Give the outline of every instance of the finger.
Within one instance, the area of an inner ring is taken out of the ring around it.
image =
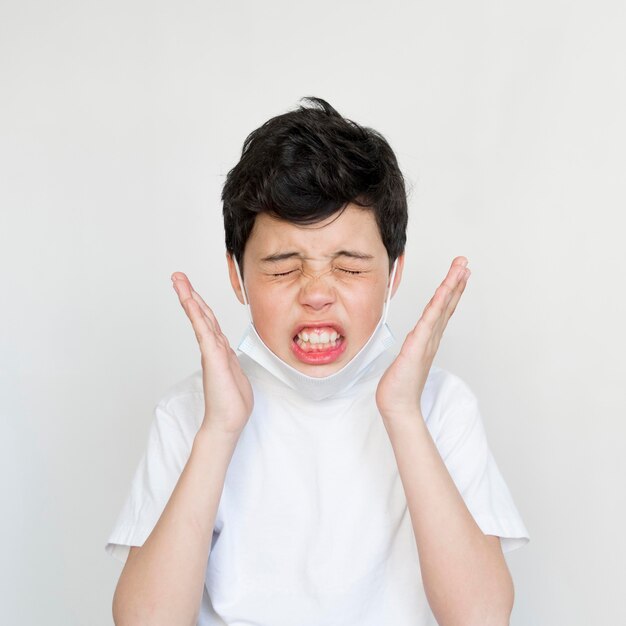
[[[187,278],[176,277],[178,278],[173,279],[173,287],[178,295],[180,302],[193,325],[194,322],[190,315],[189,303],[193,302],[200,313],[200,317],[203,324],[207,326],[207,328],[215,333],[215,327],[211,319],[207,317],[201,307],[193,298],[193,290]],[[194,330],[199,331],[203,329],[194,327]]]
[[[214,313],[211,308],[207,305],[200,295],[190,286],[191,297],[198,303],[200,307],[203,312],[207,317],[212,325],[217,334],[226,340],[226,338],[222,331],[218,321]]]
[[[441,284],[446,286],[453,291],[458,284],[458,280],[462,274],[462,268],[466,267],[468,261],[466,257],[460,256],[454,258],[448,272]],[[431,299],[430,299],[425,308],[430,307],[433,302],[438,297],[437,290]]]
[[[208,305],[204,301],[196,291],[192,289],[192,296],[194,300],[198,304],[212,326],[217,338],[218,342],[225,347],[230,348],[229,342],[227,338],[223,333],[215,315]]]
[[[192,324],[193,329],[200,347],[213,348],[217,342],[217,338],[214,330],[209,326],[208,321],[197,302],[191,298],[187,298],[182,304],[184,309],[188,316]]]
[[[464,287],[465,277],[468,271],[465,267],[465,257],[456,257],[446,277],[437,289],[425,309],[414,330],[417,335],[422,335],[425,330],[424,341],[434,339],[438,341],[441,336],[449,318],[455,307]]]
[[[459,281],[447,306],[445,314],[445,324],[446,324],[456,309],[456,308],[465,289],[468,280],[471,274],[470,270],[466,268],[463,274],[459,279]]]
[[[442,313],[437,321],[440,334],[443,334],[449,320],[456,308],[467,283],[467,279],[471,273],[465,262],[457,263],[457,259],[462,259],[465,261],[464,257],[457,257],[451,267],[450,271],[443,284],[451,290],[444,302]]]
[[[444,316],[449,303],[453,297],[456,284],[456,276],[451,286],[447,276],[437,289],[430,301],[425,308],[418,323],[420,323],[432,332],[434,331],[438,323]]]
[[[448,321],[454,310],[462,294],[470,272],[466,269],[467,261],[466,257],[456,257],[453,261],[449,271],[444,280],[437,289],[425,309],[413,330],[409,334],[406,348],[412,350],[415,346],[415,342],[424,347],[429,344],[431,350],[436,351]]]
[[[192,298],[199,304],[202,311],[209,319],[213,325],[217,333],[224,337],[222,330],[216,317],[212,310],[195,290],[188,279],[183,273],[177,272],[172,276],[175,282],[179,280],[184,282],[188,287]]]
[[[194,300],[199,304],[201,311],[208,317],[207,322],[212,329],[217,330],[217,321],[211,310],[208,315],[205,309],[209,308],[196,293],[186,275],[180,272],[177,272],[172,275],[173,286],[179,296],[182,305],[188,299]]]
[[[459,256],[454,259],[446,277],[440,287],[444,294],[443,299],[442,318],[446,323],[457,304],[464,289],[469,272],[467,265],[468,261],[465,257]]]
[[[446,276],[443,282],[445,284],[452,289],[456,287],[460,278],[464,275],[464,270],[467,266],[468,262],[467,257],[459,256],[454,259]]]
[[[191,292],[193,298],[199,305],[204,314],[210,319],[214,326],[217,333],[224,336],[222,332],[219,324],[215,315],[212,310],[204,301],[198,293],[192,288]]]
[[[174,288],[181,298],[181,300],[185,300],[191,297],[191,284],[189,280],[185,274],[180,272],[175,272],[172,276],[172,283]]]

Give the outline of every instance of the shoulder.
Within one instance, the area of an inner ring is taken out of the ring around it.
[[[198,370],[185,378],[170,386],[160,398],[155,408],[156,421],[161,423],[170,422],[174,423],[183,430],[189,430],[196,432],[200,425],[204,416],[204,398],[202,378],[202,370]]]
[[[203,394],[202,370],[199,369],[180,381],[170,386],[164,393],[159,400],[159,404],[166,406],[172,402],[176,402],[185,397],[191,395]]]
[[[454,415],[461,414],[475,413],[477,409],[477,398],[467,383],[460,377],[440,367],[432,366],[427,379],[422,396],[422,410],[425,420],[433,425],[444,421]]]
[[[459,376],[449,371],[437,366],[432,366],[428,376],[424,390],[424,393],[436,398],[441,399],[447,398],[449,399],[470,400],[476,398],[468,383]]]

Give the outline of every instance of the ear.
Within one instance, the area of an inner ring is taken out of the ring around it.
[[[391,295],[392,299],[400,284],[403,271],[405,256],[404,252],[397,258],[397,266],[396,273],[394,279],[394,283],[392,286]]]
[[[237,298],[241,304],[245,304],[242,291],[234,261],[232,256],[226,251],[226,256],[228,268],[230,282],[234,292]]]

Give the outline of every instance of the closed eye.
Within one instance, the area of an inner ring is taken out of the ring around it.
[[[342,268],[336,268],[343,272],[348,274],[355,275],[361,274],[365,272],[361,271],[358,271],[350,270]]]
[[[300,272],[299,268],[285,272],[279,273],[272,273],[271,276],[275,278],[285,277],[296,272]],[[359,275],[365,273],[364,271],[349,270],[344,268],[334,268],[334,269],[349,275]]]
[[[274,273],[270,275],[273,277],[281,277],[286,276],[300,270],[292,270],[290,271],[289,271],[281,273]]]

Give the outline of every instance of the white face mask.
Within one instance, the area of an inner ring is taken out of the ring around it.
[[[360,351],[345,365],[335,373],[322,377],[314,377],[301,373],[272,352],[259,336],[255,328],[237,261],[233,258],[250,322],[237,348],[290,387],[312,399],[319,400],[333,395],[349,388],[366,374],[374,360],[395,343],[395,338],[386,322],[391,296],[391,292],[397,268],[398,259],[395,260],[387,292],[383,313],[374,331]]]

